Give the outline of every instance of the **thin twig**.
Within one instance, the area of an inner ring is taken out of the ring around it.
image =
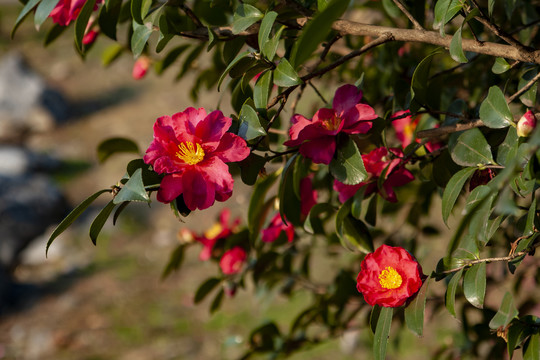
[[[507,102],[510,103],[518,97],[520,96],[530,89],[540,78],[540,73],[539,73],[524,86],[514,94],[508,98]]]
[[[393,0],[394,4],[404,13],[411,22],[413,25],[415,29],[420,30],[424,30],[424,29],[421,25],[412,15],[399,0]]]
[[[313,89],[319,97],[323,102],[325,104],[327,104],[328,103],[324,97],[319,91],[312,83],[310,80],[308,83]]]

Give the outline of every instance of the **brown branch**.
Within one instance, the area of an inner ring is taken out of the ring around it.
[[[418,131],[416,135],[417,138],[431,138],[440,137],[449,134],[470,129],[480,127],[484,125],[483,121],[480,119],[476,119],[466,123],[459,123],[426,130]]]
[[[540,78],[540,73],[539,73],[524,86],[514,94],[508,98],[507,102],[510,103],[518,97],[520,96],[530,89]]]
[[[413,25],[415,29],[420,30],[424,30],[420,23],[418,23],[418,22],[399,0],[393,0],[394,4],[400,9],[402,13],[406,15]]]
[[[180,4],[179,6],[192,21],[197,28],[199,28],[204,27],[204,26],[200,20],[192,10],[184,4]]]

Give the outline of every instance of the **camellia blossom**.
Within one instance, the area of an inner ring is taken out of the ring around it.
[[[372,306],[377,305],[385,307],[398,307],[404,304],[416,294],[421,287],[425,277],[422,271],[421,265],[403,247],[394,247],[386,245],[382,245],[372,253],[368,254],[361,263],[361,270],[357,278],[357,288],[359,292],[363,294],[365,301]]]
[[[361,188],[365,186],[365,196],[368,196],[374,192],[378,192],[382,197],[390,202],[397,202],[397,198],[393,188],[402,186],[414,180],[414,175],[402,165],[403,152],[399,149],[395,148],[386,149],[384,146],[373,150],[367,154],[362,155],[365,168],[369,176],[367,180],[355,185],[347,185],[335,180],[333,189],[339,193],[339,200],[343,203],[353,196]],[[384,176],[385,179],[382,184],[382,188],[378,188],[379,176]],[[388,160],[390,153],[394,155],[394,159]]]
[[[143,55],[138,58],[135,62],[133,67],[132,74],[133,79],[138,80],[142,79],[146,74],[151,65],[151,61],[148,57]]]
[[[303,178],[300,182],[300,192],[301,210],[301,214],[304,219],[309,213],[312,207],[317,203],[318,193],[317,191],[313,189],[312,182],[312,176],[308,176]]]
[[[528,137],[536,127],[537,120],[534,114],[531,110],[528,110],[520,119],[517,124],[517,132],[518,136],[523,137]]]
[[[420,117],[412,117],[409,110],[405,110],[403,111],[399,111],[393,114],[390,119],[397,118],[396,120],[392,120],[392,125],[396,133],[396,138],[400,141],[403,148],[405,148],[412,143],[414,138],[414,134],[418,124]],[[432,152],[440,148],[441,144],[438,143],[428,142],[424,145],[427,151]],[[419,139],[415,139],[416,143],[422,142]]]
[[[233,122],[230,118],[223,116],[221,111],[214,111],[207,115],[205,109],[201,108],[197,109],[190,107],[185,110],[171,116],[163,116],[157,119],[154,125],[154,139],[147,150],[144,159],[145,163],[152,165],[155,172],[165,175],[161,182],[157,195],[157,201],[168,203],[183,195],[183,199],[187,207],[191,210],[208,208],[216,201],[226,201],[232,194],[234,181],[226,163],[240,161],[246,158],[250,152],[244,140],[238,136],[227,132]]]
[[[218,241],[226,238],[235,232],[240,222],[240,218],[237,218],[230,224],[230,210],[225,207],[220,214],[218,223],[216,223],[207,230],[206,230],[202,236],[192,234],[194,240],[202,244],[203,248],[199,256],[200,260],[206,261],[212,257],[212,253],[215,246]]]
[[[288,242],[292,242],[294,238],[294,226],[290,222],[284,223],[279,212],[278,211],[272,219],[268,227],[262,230],[262,242],[273,242],[277,240],[282,231],[286,234]]]
[[[362,97],[362,91],[353,85],[344,85],[337,89],[334,97],[332,109],[324,108],[318,110],[315,114],[312,119],[308,119],[301,115],[297,114],[291,118],[292,125],[289,131],[290,140],[284,143],[287,146],[299,146],[299,152],[305,157],[316,163],[330,164],[336,149],[336,141],[338,133],[357,134],[366,133],[372,128],[372,121],[378,117],[372,107],[366,104],[359,103]]]
[[[66,26],[68,25],[77,18],[82,8],[85,4],[87,0],[60,0],[58,3],[49,15],[52,18],[53,22],[58,24],[61,26]],[[103,0],[96,0],[96,3],[93,10],[97,10],[98,6]]]
[[[241,247],[237,246],[229,250],[224,253],[220,261],[220,267],[223,273],[227,275],[237,274],[241,269],[247,258],[247,252]]]

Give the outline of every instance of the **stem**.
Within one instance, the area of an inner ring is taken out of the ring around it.
[[[416,30],[424,30],[420,23],[418,23],[414,17],[412,15],[404,6],[399,0],[393,0],[394,4],[404,13],[411,22]]]
[[[440,137],[449,134],[470,129],[480,127],[484,125],[483,121],[480,119],[476,119],[467,123],[461,123],[450,125],[444,126],[437,128],[419,131],[416,136],[419,138],[429,138]]]
[[[520,96],[530,89],[540,78],[540,72],[523,87],[514,94],[508,98],[507,102],[510,103],[518,97]]]

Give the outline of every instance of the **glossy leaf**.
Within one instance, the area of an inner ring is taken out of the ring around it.
[[[445,305],[450,314],[454,317],[456,317],[455,304],[455,299],[457,288],[462,277],[464,269],[460,269],[460,270],[453,274],[451,280],[449,281],[445,295]]]
[[[278,15],[275,11],[270,11],[264,15],[264,17],[261,22],[258,35],[258,40],[259,48],[261,51],[262,55],[271,60],[271,59],[266,52],[265,46],[268,41],[271,34],[272,29],[274,22]]]
[[[345,11],[349,4],[349,0],[332,0],[324,9],[324,10],[316,14],[303,28],[299,37],[295,43],[291,52],[290,62],[293,68],[296,68],[310,58],[313,53],[317,48],[326,38],[331,29],[332,23],[340,17]]]
[[[272,71],[266,71],[261,75],[259,76],[253,90],[254,102],[256,108],[260,111],[266,111],[266,108],[272,84]]]
[[[324,228],[319,218],[320,214],[331,213],[334,211],[334,207],[328,203],[318,203],[313,206],[310,211],[304,223],[304,229],[307,233],[312,234],[324,234]]]
[[[527,107],[534,107],[536,102],[538,86],[536,83],[532,87],[519,97],[520,101]],[[539,72],[535,69],[527,70],[520,79],[518,85],[518,89],[520,90],[534,78]]]
[[[252,140],[260,136],[266,135],[266,132],[260,123],[259,118],[255,110],[248,104],[244,104],[240,112],[239,116],[240,126],[238,131],[238,135],[248,141]]]
[[[218,92],[220,89],[220,87],[224,79],[229,72],[240,60],[245,58],[249,56],[250,52],[246,51],[236,56],[229,64],[220,77],[218,81],[217,88]]]
[[[443,194],[442,205],[442,212],[443,220],[447,225],[447,220],[465,183],[468,179],[477,169],[472,167],[470,168],[465,168],[456,173],[450,180],[447,185],[445,189]]]
[[[512,121],[513,123],[513,118],[503,93],[498,86],[492,86],[489,90],[488,95],[482,103],[480,107],[479,114],[480,118],[487,127],[494,128],[503,128],[509,126]]]
[[[477,128],[473,128],[462,133],[457,139],[450,151],[452,159],[456,164],[463,166],[473,166],[493,164],[494,160],[492,156],[491,149],[482,132]]]
[[[150,199],[145,189],[142,177],[142,169],[137,169],[131,176],[130,178],[114,198],[114,204],[119,204],[125,201],[135,201],[150,202]]]
[[[474,306],[478,308],[483,308],[485,294],[486,288],[486,263],[482,262],[474,265],[469,268],[465,273],[463,284],[463,289],[465,298]]]
[[[488,185],[480,185],[473,190],[468,197],[463,214],[468,219],[469,225],[469,235],[481,243],[486,244],[488,239],[486,234],[489,220],[492,210],[493,212],[492,204],[496,195],[494,191]]]
[[[518,139],[517,132],[515,127],[508,127],[508,131],[506,136],[503,142],[498,146],[497,157],[496,159],[498,164],[505,166],[509,163],[516,158],[519,144],[518,143]]]
[[[143,25],[143,21],[147,14],[152,2],[152,0],[131,0],[131,13],[133,20],[139,24]]]
[[[116,153],[123,152],[139,153],[139,149],[136,143],[130,139],[117,137],[105,140],[98,145],[97,150],[98,161],[102,163],[112,155]]]
[[[19,14],[16,20],[13,28],[11,32],[11,38],[13,38],[15,34],[15,33],[19,26],[29,13],[39,4],[41,0],[29,0],[25,5]]]
[[[300,154],[297,152],[288,159],[283,169],[280,180],[278,192],[279,206],[279,212],[284,223],[287,224],[289,221],[295,223],[294,219],[299,217],[294,210],[292,212],[292,205],[299,205],[299,201],[293,201],[298,200],[294,194],[293,186],[294,176],[294,166]]]
[[[436,2],[434,10],[434,18],[433,29],[440,29],[441,36],[445,36],[444,27],[463,7],[463,3],[459,0],[440,0]]]
[[[283,57],[280,62],[274,71],[274,84],[284,87],[288,87],[298,85],[302,83],[302,81],[294,69],[288,61]]]
[[[39,28],[45,21],[49,16],[49,15],[59,2],[59,0],[42,0],[37,7],[35,13],[34,18],[34,22],[35,26],[39,29]]]
[[[452,38],[449,49],[452,59],[460,63],[465,63],[469,62],[462,48],[462,27],[459,27],[459,28],[455,33]]]
[[[330,163],[330,171],[334,178],[343,183],[349,185],[353,185],[358,184],[366,179],[367,175],[361,155],[354,141],[347,137],[346,140],[342,141],[337,147],[335,156]]]
[[[540,360],[540,333],[536,333],[532,335],[524,346],[524,351],[523,360]]]
[[[261,170],[263,169],[266,163],[266,159],[263,157],[252,152],[247,158],[238,163],[240,167],[241,171],[241,179],[246,185],[253,186],[255,183]]]
[[[99,15],[98,20],[99,27],[101,32],[113,40],[117,40],[117,26],[119,19],[122,6],[122,0],[107,0],[103,6],[101,6]]]
[[[94,10],[94,5],[95,7],[96,0],[88,0],[81,9],[79,14],[75,22],[75,43],[78,50],[82,54],[84,50],[83,47],[82,40],[85,34],[88,23],[91,16]]]
[[[141,55],[148,40],[153,31],[154,30],[146,25],[141,25],[133,21],[133,30],[134,28],[133,34],[131,38],[131,49],[133,53],[134,58],[138,58]]]
[[[495,62],[492,67],[492,72],[496,74],[501,74],[507,71],[511,68],[510,64],[503,58],[496,58]]]
[[[268,60],[272,61],[276,53],[279,43],[282,34],[286,27],[283,24],[275,34],[274,37],[271,38],[267,41],[265,43],[262,49],[261,49],[267,58]]]
[[[353,199],[350,199],[341,206],[336,216],[335,225],[337,234],[343,247],[350,251],[359,251],[366,254],[374,251],[373,243],[368,227],[361,221],[356,219],[350,214],[351,210],[351,206]]]
[[[115,207],[117,205],[111,200],[100,212],[96,217],[92,223],[90,227],[89,235],[93,244],[96,245],[98,236],[107,220]]]
[[[422,105],[427,102],[428,88],[429,81],[431,64],[434,56],[440,53],[440,50],[436,50],[425,57],[417,66],[414,71],[413,76],[411,82],[411,104],[413,104],[413,100],[416,100],[416,103]],[[415,111],[414,109],[410,111]]]
[[[393,308],[385,307],[381,307],[380,312],[378,319],[375,333],[374,337],[373,348],[373,352],[375,360],[384,360],[386,357],[388,339],[389,337],[391,326],[393,312]]]
[[[489,327],[494,330],[500,327],[506,328],[514,318],[516,318],[519,314],[513,300],[513,296],[508,292],[506,292],[503,298],[501,305],[495,316],[490,320]]]
[[[240,4],[237,8],[233,16],[232,33],[237,34],[243,31],[264,17],[264,16],[258,9],[251,5],[247,4]]]
[[[412,302],[406,307],[404,312],[406,324],[409,329],[419,336],[423,336],[424,316],[426,301],[427,291],[429,286],[430,276],[424,282],[422,286]]]
[[[104,189],[95,193],[89,197],[81,203],[66,216],[62,221],[55,229],[49,238],[46,247],[46,255],[49,248],[53,241],[69,227],[100,195],[107,192],[109,193],[112,191],[109,189]]]

